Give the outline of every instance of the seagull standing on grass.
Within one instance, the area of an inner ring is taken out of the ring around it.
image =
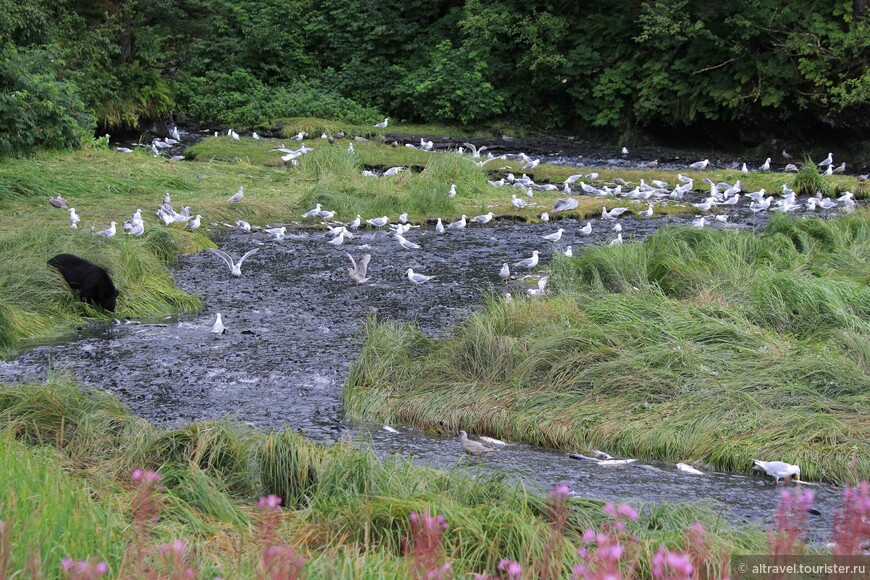
[[[108,238],[113,237],[116,233],[116,222],[112,221],[114,222],[110,222],[110,227],[104,230],[96,232],[96,235],[101,236]]]
[[[456,196],[457,193],[455,184],[451,184],[450,190],[448,194],[448,198],[452,198]]]
[[[382,129],[387,127],[388,125],[388,118],[384,118],[383,122],[376,123],[374,126]]]
[[[247,252],[236,262],[234,262],[231,256],[227,253],[221,250],[213,248],[207,248],[207,251],[217,256],[223,260],[229,268],[232,276],[237,277],[241,277],[241,266],[246,259],[258,252],[259,248],[256,248]]]
[[[358,284],[363,284],[371,280],[367,276],[367,268],[371,258],[371,254],[364,254],[358,263],[350,254],[346,254],[351,261],[352,267],[348,269],[348,273],[351,279]]]
[[[234,194],[230,197],[228,199],[229,202],[234,203],[240,202],[243,199],[244,195],[244,187],[240,186],[239,190]]]
[[[823,161],[818,164],[820,166],[829,166],[833,164],[833,160],[832,153],[829,152],[828,156]]]
[[[75,208],[69,208],[68,210],[70,222],[70,227],[73,229],[77,229],[80,221],[80,217],[76,213]]]

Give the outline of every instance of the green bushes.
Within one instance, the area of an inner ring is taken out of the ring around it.
[[[79,97],[77,88],[71,83],[57,77],[55,60],[58,56],[46,50],[20,50],[0,44],[0,157],[9,155],[25,153],[40,148],[57,148],[76,147],[80,144],[82,137],[93,131],[95,124],[91,110]]]
[[[268,86],[244,69],[236,69],[230,73],[210,72],[203,77],[192,77],[175,84],[177,101],[185,115],[196,122],[249,127],[266,124],[276,119],[288,117],[320,117],[356,123],[375,123],[380,116],[376,111],[362,106],[333,92],[310,83],[298,82],[285,86]]]

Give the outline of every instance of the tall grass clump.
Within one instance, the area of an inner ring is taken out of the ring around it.
[[[7,477],[0,478],[0,517],[12,534],[0,530],[0,556],[9,540],[13,546],[7,569],[11,575],[38,565],[42,577],[60,577],[64,565],[90,567],[104,561],[110,573],[125,577],[149,571],[168,577],[182,577],[188,568],[205,577],[254,577],[266,570],[282,570],[282,577],[317,576],[357,570],[408,578],[430,552],[459,575],[494,571],[505,557],[528,565],[547,559],[556,569],[571,570],[584,530],[608,521],[600,500],[566,499],[557,537],[553,534],[551,505],[542,495],[505,481],[503,476],[486,476],[415,466],[412,459],[394,456],[379,458],[371,449],[344,442],[325,449],[289,431],[262,433],[227,422],[204,422],[169,430],[158,429],[127,414],[113,396],[79,388],[60,380],[47,385],[0,386],[0,466]],[[716,515],[698,508],[660,505],[645,508],[636,523],[629,522],[644,566],[658,544],[679,545],[683,530],[693,521],[703,521],[718,544],[728,549],[757,550],[765,544],[759,531],[737,531],[717,522]],[[424,512],[451,524],[423,550],[419,517]],[[268,491],[284,489],[289,501]],[[33,564],[32,548],[38,547],[38,564]]]
[[[590,248],[577,258],[556,260],[550,268],[556,293],[542,300],[489,300],[483,311],[472,315],[449,340],[427,340],[411,327],[390,323],[370,325],[362,353],[350,373],[344,395],[347,413],[356,417],[405,423],[449,434],[464,429],[539,445],[570,449],[603,449],[613,454],[675,462],[694,461],[714,469],[749,471],[755,458],[778,458],[800,464],[806,478],[845,482],[870,476],[870,428],[864,418],[870,409],[870,381],[865,344],[870,343],[870,291],[865,283],[870,235],[864,211],[830,221],[775,218],[763,235],[678,228],[660,230],[641,244]]]
[[[828,196],[834,193],[835,190],[833,185],[826,181],[824,177],[820,174],[818,168],[812,160],[807,157],[801,165],[800,169],[794,176],[792,180],[791,187],[800,195],[806,195],[810,196],[814,195],[818,192]]]

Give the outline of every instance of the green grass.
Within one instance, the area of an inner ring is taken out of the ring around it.
[[[375,127],[374,123],[361,125],[315,118],[289,118],[276,120],[271,125],[279,129],[281,137],[288,138],[302,131],[309,133],[309,139],[319,138],[322,133],[333,135],[342,130],[351,138],[358,136],[366,138],[377,138],[381,136],[404,135],[413,135],[423,137],[430,137],[445,136],[455,138],[479,138],[488,139],[500,137],[504,133],[495,129],[480,129],[432,124],[411,124],[398,122],[391,118],[386,129]],[[524,130],[517,128],[512,128],[509,133],[515,136],[520,137],[524,135]]]
[[[202,577],[251,577],[260,549],[253,525],[255,500],[266,493],[284,493],[289,499],[279,536],[306,555],[309,577],[332,577],[354,571],[367,578],[408,578],[402,540],[409,536],[409,513],[426,509],[446,516],[450,526],[447,536],[447,552],[457,574],[492,571],[503,556],[529,562],[539,558],[547,538],[544,497],[496,477],[415,467],[410,460],[391,456],[382,460],[365,447],[359,449],[347,442],[324,448],[290,432],[263,433],[227,421],[199,423],[173,430],[159,430],[128,414],[112,395],[80,388],[60,378],[48,385],[0,386],[0,519],[12,520],[12,572],[24,569],[31,549],[38,546],[44,577],[56,577],[61,558],[100,557],[116,570],[130,535],[132,487],[129,475],[134,468],[155,469],[162,474],[164,512],[154,534],[154,544],[182,536],[192,545],[202,565]],[[682,546],[682,531],[695,520],[704,521],[720,552],[747,553],[764,546],[764,535],[754,530],[737,531],[720,522],[714,514],[698,508],[649,505],[631,529],[639,538],[645,563],[659,545]],[[584,528],[603,521],[600,501],[573,499],[567,538],[576,545]],[[576,559],[575,550],[566,544],[564,553],[566,570]]]
[[[844,483],[870,477],[870,350],[870,219],[865,211],[831,221],[774,219],[763,235],[678,228],[660,230],[642,244],[592,248],[572,259],[558,259],[550,269],[555,295],[543,300],[492,300],[445,341],[429,339],[414,328],[393,323],[370,324],[361,356],[352,368],[344,394],[346,411],[353,417],[409,424],[437,432],[470,431],[541,446],[585,450],[599,447],[615,455],[699,463],[712,469],[749,472],[753,459],[780,459],[801,465],[803,478]]]

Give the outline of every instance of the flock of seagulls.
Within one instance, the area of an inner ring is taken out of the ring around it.
[[[525,193],[525,199],[516,193],[511,193],[511,205],[518,209],[534,206],[534,193],[541,191],[558,191],[561,195],[550,211],[555,215],[578,208],[580,197],[604,197],[644,204],[647,209],[635,211],[625,206],[602,208],[601,223],[611,222],[616,236],[609,245],[623,244],[619,218],[628,212],[646,219],[653,217],[655,204],[683,200],[685,195],[694,190],[695,179],[678,173],[673,184],[656,179],[647,183],[641,178],[636,185],[616,177],[606,184],[594,173],[570,175],[562,184],[539,184],[524,173],[519,178],[511,172],[489,183],[495,187],[514,187]],[[701,202],[691,204],[703,214],[691,223],[696,227],[703,227],[711,221],[727,222],[729,215],[722,211],[744,204],[755,214],[766,211],[788,212],[798,209],[809,211],[837,209],[848,211],[856,204],[850,191],[834,199],[817,194],[800,204],[795,192],[783,183],[781,192],[769,193],[763,189],[745,192],[739,179],[735,183],[719,182],[704,178],[709,194]],[[301,218],[324,220],[330,245],[339,246],[354,238],[354,232],[365,224],[378,230],[389,226],[389,233],[400,247],[409,251],[421,251],[421,245],[404,236],[417,226],[409,224],[406,212],[394,224],[387,215],[364,219],[359,215],[347,223],[325,221],[334,219],[337,213],[317,205],[303,214]],[[193,215],[190,206],[174,211],[168,192],[155,214],[165,226],[183,222],[188,230],[201,227],[201,215]],[[480,437],[480,441],[471,440],[465,431],[459,431],[461,449],[472,456],[485,455],[506,444],[498,439]],[[439,217],[434,230],[438,235],[450,231],[459,232],[471,224],[482,226],[494,221],[494,212],[469,217],[465,215],[445,225]],[[800,467],[778,461],[756,461],[754,466],[775,478],[776,482],[800,475]],[[368,270],[372,255],[366,252],[357,258],[346,252],[351,266],[346,272],[354,284],[365,284],[371,281]],[[495,156],[490,152],[484,157],[487,147],[466,143],[456,151],[479,166],[512,157],[507,155]],[[236,260],[230,254],[218,249],[207,250],[225,264],[233,277],[241,277],[243,263],[260,249],[255,247]],[[301,141],[308,135],[301,132],[290,139],[301,143],[299,149],[289,149],[282,145],[272,150],[283,153],[282,161],[293,163],[301,156],[312,150]],[[140,236],[145,231],[140,208],[122,225],[127,235]],[[61,195],[48,199],[52,207],[68,210],[71,227],[77,229],[81,218]],[[533,270],[539,265],[540,253],[536,248],[530,256],[512,263],[514,270]],[[410,266],[403,272],[409,283],[415,286],[425,285],[438,277],[415,272]],[[630,464],[634,459],[615,459],[603,452],[596,452],[596,457],[576,456],[605,465]],[[155,139],[150,145],[155,154],[181,140],[176,128],[171,137],[164,140]],[[538,276],[536,282],[526,289],[527,296],[543,296],[549,277]],[[830,153],[818,166],[827,168],[824,174],[843,173],[846,163],[834,168],[833,157]],[[554,232],[541,236],[544,242],[555,244],[563,240],[566,229],[560,226]],[[220,313],[216,313],[211,333],[216,339],[227,333]],[[513,157],[523,162],[522,171],[534,169],[541,161],[521,153]],[[286,238],[287,226],[262,229],[277,242]],[[499,279],[506,284],[512,277],[511,266],[505,261],[498,273]],[[117,222],[112,221],[107,229],[95,232],[97,236],[111,238],[117,234]],[[688,464],[678,463],[676,470],[698,476],[704,473]],[[226,200],[236,205],[245,199],[244,186]],[[693,170],[702,171],[712,165],[707,158],[689,165]],[[434,142],[421,139],[419,146],[407,144],[423,151],[434,151]],[[588,221],[576,234],[584,237],[593,234],[592,222]],[[235,225],[240,231],[251,232],[254,228],[245,220],[238,220]],[[398,175],[405,167],[392,167],[383,172],[382,177]],[[757,170],[770,171],[772,162],[769,157]],[[458,194],[454,183],[445,194],[450,199]],[[542,223],[550,223],[550,212],[540,214]],[[231,128],[226,134],[237,141],[241,137]],[[382,129],[388,126],[389,118],[374,126]],[[569,257],[573,253],[569,244],[562,252]],[[650,168],[658,166],[658,159],[644,164]],[[744,174],[749,172],[745,162],[740,170]],[[628,155],[628,148],[622,147],[622,155]],[[384,426],[385,431],[396,432],[392,427]],[[351,142],[347,152],[355,153]],[[376,176],[370,170],[365,176]],[[783,158],[791,158],[784,150]],[[130,152],[119,147],[118,152]]]

